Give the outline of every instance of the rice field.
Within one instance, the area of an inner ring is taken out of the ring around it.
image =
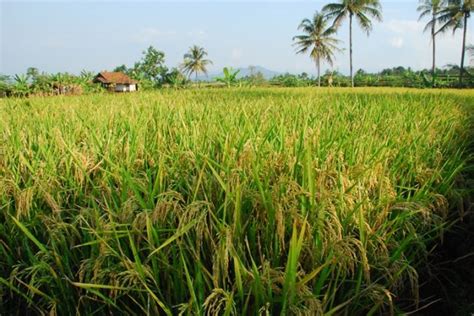
[[[467,110],[474,105],[474,91],[430,91],[399,89],[246,89],[165,90],[147,93],[0,100],[0,314],[92,315],[96,314],[179,315],[320,315],[393,314],[418,308],[419,271],[451,222],[464,213],[463,199],[468,193],[464,174],[468,172],[472,122]]]

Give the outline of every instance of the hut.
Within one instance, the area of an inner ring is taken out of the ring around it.
[[[103,71],[98,74],[94,79],[94,83],[99,83],[109,91],[118,92],[132,92],[138,90],[138,82],[130,78],[125,74],[121,72],[109,72]]]

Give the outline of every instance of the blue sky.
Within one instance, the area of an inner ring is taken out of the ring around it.
[[[11,74],[24,72],[29,65],[48,72],[68,71],[76,74],[83,69],[95,71],[110,70],[121,64],[131,65],[140,58],[143,50],[151,45],[165,52],[167,66],[172,67],[178,65],[189,46],[196,44],[205,47],[214,63],[209,72],[218,72],[223,66],[244,67],[251,65],[259,65],[275,71],[298,73],[305,71],[314,74],[316,67],[306,55],[295,55],[291,37],[298,34],[297,27],[302,18],[309,17],[323,6],[327,1],[175,1],[49,1],[10,1],[0,0],[0,73]],[[417,22],[417,0],[382,1],[384,22],[375,24],[373,31],[368,38],[356,25],[354,39],[354,68],[376,71],[389,67],[400,65],[417,69],[430,67],[431,61],[431,51],[429,35],[422,32],[425,21]],[[450,32],[440,37],[438,45],[438,65],[442,66],[451,63],[459,63],[461,51],[461,31],[454,35]],[[333,69],[348,73],[348,48],[339,55]],[[338,33],[343,48],[348,47],[348,24],[344,23]],[[474,43],[474,18],[471,18],[468,30],[468,43]],[[474,63],[468,58],[467,63]]]

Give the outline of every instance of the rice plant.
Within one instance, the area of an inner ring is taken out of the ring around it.
[[[474,104],[474,92],[432,91],[393,89],[211,89],[155,92],[125,95],[99,95],[0,100],[0,314],[75,314],[228,315],[313,315],[398,313],[405,306],[416,308],[418,297],[418,268],[424,264],[433,244],[440,242],[443,233],[458,213],[464,194],[462,175],[468,167],[468,144],[472,126],[465,107]]]

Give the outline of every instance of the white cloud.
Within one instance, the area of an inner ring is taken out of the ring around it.
[[[140,30],[133,36],[133,40],[137,42],[145,43],[161,39],[170,38],[174,38],[177,34],[177,32],[172,30],[162,30],[155,28],[151,27],[147,27]]]
[[[207,38],[207,32],[203,30],[194,30],[187,33],[188,36],[194,39],[203,39]]]
[[[424,24],[421,22],[414,20],[408,20],[390,19],[385,26],[388,30],[394,33],[401,34],[409,32],[422,32],[424,28]]]
[[[239,61],[241,60],[243,56],[243,52],[241,48],[233,48],[231,52],[231,57],[233,61]]]
[[[404,44],[404,38],[399,36],[395,36],[397,37],[392,37],[390,40],[390,45],[395,48],[402,48]]]

